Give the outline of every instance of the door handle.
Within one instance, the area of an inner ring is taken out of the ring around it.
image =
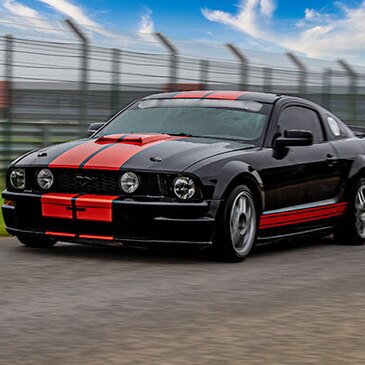
[[[326,160],[328,164],[328,166],[332,167],[333,166],[337,164],[338,162],[337,157],[334,156],[330,154],[327,154],[326,159]]]

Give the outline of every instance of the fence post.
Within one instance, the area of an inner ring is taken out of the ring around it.
[[[348,95],[348,103],[350,110],[349,116],[350,114],[353,123],[357,121],[357,81],[358,77],[357,72],[353,69],[354,68],[350,65],[344,60],[339,59],[337,62],[344,70],[348,75],[349,76]]]
[[[208,88],[209,78],[209,61],[204,59],[203,59],[201,60],[200,61],[200,80],[201,88],[205,90]]]
[[[226,46],[238,59],[240,63],[240,78],[239,89],[244,90],[247,88],[248,84],[248,60],[247,58],[237,47],[230,43],[229,42]]]
[[[113,48],[112,51],[112,63],[111,84],[111,114],[115,114],[114,113],[119,107],[119,88],[120,78],[119,80],[120,72],[120,53],[121,53],[119,49]]]
[[[5,168],[12,158],[12,134],[13,112],[13,56],[14,39],[12,35],[6,35],[5,38],[5,90],[6,94],[5,121],[3,139],[4,137],[4,146]]]
[[[264,67],[263,72],[264,86],[264,90],[262,91],[272,93],[272,70],[273,72],[272,68]]]
[[[322,103],[326,108],[331,109],[331,104],[332,84],[332,70],[329,68],[327,68],[323,70],[322,77]]]
[[[307,68],[301,60],[296,56],[292,53],[288,52],[289,53],[286,53],[287,57],[292,61],[297,68],[298,70],[298,92],[301,96],[302,95],[307,93],[307,79],[308,73]]]
[[[162,44],[166,47],[170,54],[170,85],[169,89],[174,92],[177,88],[177,71],[178,65],[177,67],[178,59],[178,53],[177,49],[168,38],[165,37],[162,33],[158,32],[154,34]]]
[[[65,24],[74,32],[81,42],[81,62],[80,66],[79,97],[80,106],[79,113],[79,126],[81,135],[86,135],[87,124],[89,123],[88,118],[87,112],[88,102],[88,53],[89,43],[87,38],[81,31],[77,25],[70,19],[65,19]]]

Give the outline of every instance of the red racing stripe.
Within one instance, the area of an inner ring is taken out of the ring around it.
[[[108,236],[92,235],[81,234],[80,233],[79,238],[83,239],[104,240],[111,241],[115,238],[112,236]]]
[[[47,231],[46,233],[45,231],[45,234],[50,236],[65,237],[75,238],[76,236],[76,234],[60,232]]]
[[[304,219],[288,222],[280,222],[278,223],[265,226],[259,226],[259,229],[265,229],[278,227],[290,225],[299,224],[314,221],[319,220],[336,217],[340,216],[344,213],[333,213],[331,214],[327,214],[323,215],[320,217],[308,217]]]
[[[68,219],[73,220],[73,213],[71,208],[72,206],[72,199],[78,195],[76,194],[49,193],[48,193],[41,196],[42,214],[43,217],[64,219]]]
[[[262,215],[260,220],[259,229],[272,228],[276,227],[296,224],[338,216],[342,215],[345,211],[348,203],[338,203],[335,204],[313,208],[303,209],[292,211]]]
[[[183,137],[171,137],[167,135],[149,135],[137,134],[135,135],[131,135],[123,139],[123,141],[116,143],[109,148],[103,151],[92,158],[82,167],[85,169],[108,170],[117,170],[132,157],[142,151],[157,144],[167,141],[175,140]]]
[[[87,195],[82,195],[76,199],[76,220],[84,220],[102,222],[112,222],[112,202],[119,196],[109,196]]]
[[[48,165],[49,168],[79,168],[80,164],[91,155],[105,148],[105,146],[102,142],[98,143],[94,140],[86,142],[72,148],[59,156]]]
[[[206,99],[218,99],[231,100],[235,100],[247,92],[239,91],[216,91],[206,96]]]
[[[174,98],[202,98],[210,93],[207,91],[189,91],[187,92],[181,92],[174,96]]]

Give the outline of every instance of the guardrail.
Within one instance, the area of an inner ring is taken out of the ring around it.
[[[326,62],[326,68],[312,70],[308,62],[288,53],[285,66],[274,66],[268,54],[266,65],[253,59],[233,45],[227,45],[232,54],[232,61],[182,56],[175,44],[159,33],[159,39],[167,47],[168,53],[151,53],[94,46],[90,42],[74,43],[49,42],[8,36],[0,37],[0,64],[3,70],[0,86],[0,171],[3,171],[9,161],[30,149],[83,136],[89,123],[104,120],[134,99],[153,93],[174,90],[208,89],[243,89],[301,96],[321,104],[337,114],[349,124],[362,125],[365,119],[365,75],[343,60],[333,63]]]

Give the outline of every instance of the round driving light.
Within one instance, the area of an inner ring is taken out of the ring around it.
[[[41,189],[46,190],[50,189],[52,186],[54,182],[54,177],[52,173],[49,169],[43,169],[38,173],[37,178],[37,182]]]
[[[13,169],[10,175],[10,182],[12,186],[16,189],[24,189],[25,187],[25,170],[20,168]]]
[[[129,194],[134,192],[138,189],[140,182],[139,177],[135,174],[132,172],[126,172],[121,176],[120,181],[120,187],[125,193],[129,193]]]
[[[175,195],[179,198],[183,200],[191,199],[190,198],[194,195],[196,190],[194,181],[189,177],[179,177],[175,179],[173,186]]]

